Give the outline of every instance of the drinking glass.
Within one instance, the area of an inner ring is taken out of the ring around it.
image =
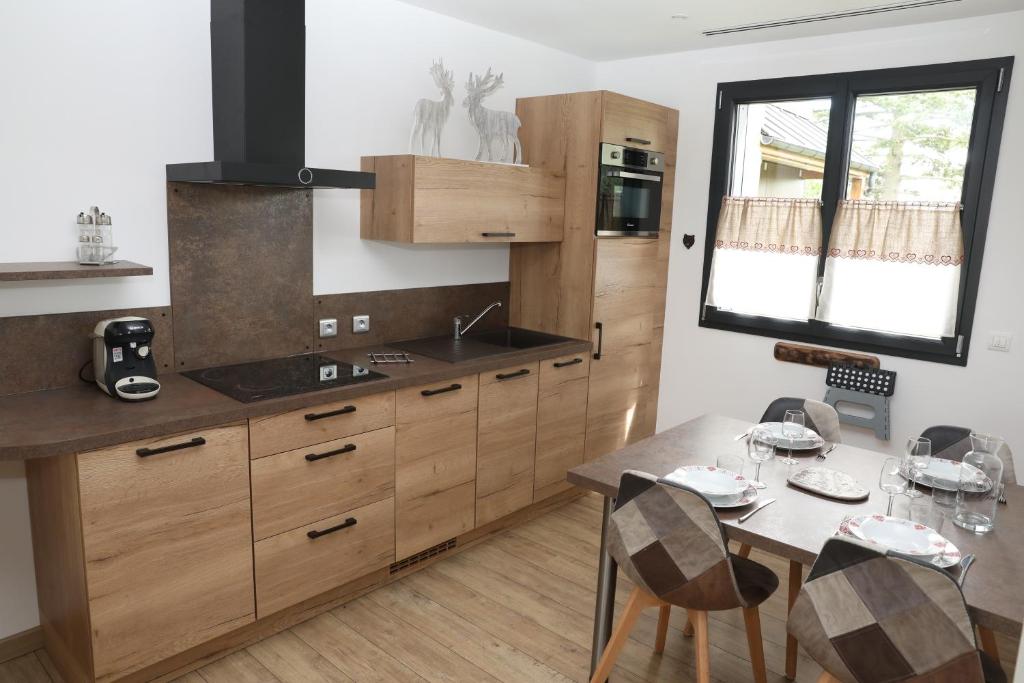
[[[920,472],[928,468],[931,458],[931,442],[929,438],[913,437],[907,441],[905,463],[910,484],[910,488],[905,494],[912,499],[920,497],[924,494],[916,489],[916,481]]]
[[[805,434],[805,415],[803,411],[797,410],[786,410],[782,426],[782,433],[784,437],[791,440],[802,438]],[[793,465],[798,464],[798,461],[792,457],[792,450],[790,447],[787,451],[787,456],[781,459],[781,462],[787,465]]]
[[[907,482],[902,475],[900,469],[900,460],[895,457],[890,457],[885,460],[882,467],[879,480],[879,487],[884,493],[888,494],[889,498],[886,514],[891,516],[894,499],[895,495],[907,492]]]
[[[763,489],[768,486],[760,480],[760,468],[763,463],[773,458],[775,454],[777,440],[769,430],[759,429],[755,429],[751,434],[748,441],[748,457],[756,463],[756,467],[754,480],[749,482],[751,486],[757,489]]]
[[[742,475],[744,466],[744,460],[741,455],[733,453],[716,456],[716,465],[719,469],[726,470]]]

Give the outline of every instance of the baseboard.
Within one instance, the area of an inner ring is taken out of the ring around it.
[[[43,648],[43,634],[40,625],[4,638],[0,639],[0,664]]]

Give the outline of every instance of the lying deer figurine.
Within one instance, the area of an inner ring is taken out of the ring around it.
[[[506,161],[510,143],[512,148],[512,163],[522,163],[522,150],[518,135],[521,122],[514,112],[490,110],[482,106],[482,100],[503,86],[503,73],[494,78],[490,67],[483,77],[475,77],[471,72],[466,87],[468,93],[462,105],[467,108],[471,121],[479,136],[480,140],[476,160],[482,160],[486,151],[486,161]],[[496,158],[493,147],[496,142],[501,144],[500,153]]]
[[[453,101],[454,78],[452,72],[444,69],[443,61],[439,60],[433,63],[429,71],[435,83],[442,93],[442,100],[436,101],[424,98],[418,101],[414,110],[414,124],[410,135],[409,148],[410,153],[416,153],[418,143],[419,151],[437,157],[441,157],[441,137],[443,129],[449,117]]]

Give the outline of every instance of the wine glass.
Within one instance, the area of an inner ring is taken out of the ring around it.
[[[804,438],[805,432],[805,415],[803,411],[799,410],[786,410],[782,426],[782,435],[792,444],[793,440]],[[787,456],[779,460],[786,465],[795,465],[799,462],[792,457],[792,448],[787,448]]]
[[[773,458],[775,454],[777,440],[769,430],[765,429],[754,429],[748,440],[748,457],[756,463],[756,467],[754,480],[749,482],[751,486],[757,489],[763,489],[768,486],[760,480],[760,468],[763,463]]]
[[[907,482],[902,475],[900,469],[900,462],[898,458],[894,457],[889,457],[884,462],[881,471],[879,481],[879,488],[889,495],[888,505],[886,514],[891,517],[893,504],[895,495],[907,492]]]
[[[905,494],[912,499],[921,497],[923,493],[916,489],[916,481],[920,472],[928,468],[931,458],[931,442],[929,438],[914,437],[909,439],[907,443],[905,464],[907,469],[907,477],[910,481],[910,488]]]

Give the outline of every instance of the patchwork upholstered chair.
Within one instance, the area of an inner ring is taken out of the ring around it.
[[[1007,680],[998,663],[978,650],[967,607],[957,582],[946,572],[925,563],[883,553],[854,540],[836,537],[826,542],[790,612],[787,630],[798,638],[808,655],[826,670],[818,682],[879,683],[892,681],[928,683],[1001,683]]]
[[[972,450],[969,437],[972,430],[962,427],[942,425],[927,428],[922,432],[921,437],[930,439],[932,443],[932,456],[961,462],[968,451]],[[997,454],[1003,464],[1003,482],[1008,485],[1017,485],[1012,454],[1008,446],[1004,444]]]
[[[731,555],[717,515],[709,502],[694,490],[640,472],[628,471],[623,474],[608,532],[608,550],[635,587],[591,680],[595,683],[605,682],[642,609],[660,606],[655,652],[663,652],[670,605],[685,607],[695,628],[697,680],[701,683],[710,681],[708,612],[738,608],[743,610],[755,682],[763,683],[767,680],[758,607],[778,588],[778,578],[771,570],[751,560]]]
[[[829,404],[809,399],[785,397],[773,400],[761,417],[761,422],[782,422],[787,410],[802,410],[805,414],[805,426],[815,431],[826,441],[832,443],[841,443],[840,423],[837,411]]]

